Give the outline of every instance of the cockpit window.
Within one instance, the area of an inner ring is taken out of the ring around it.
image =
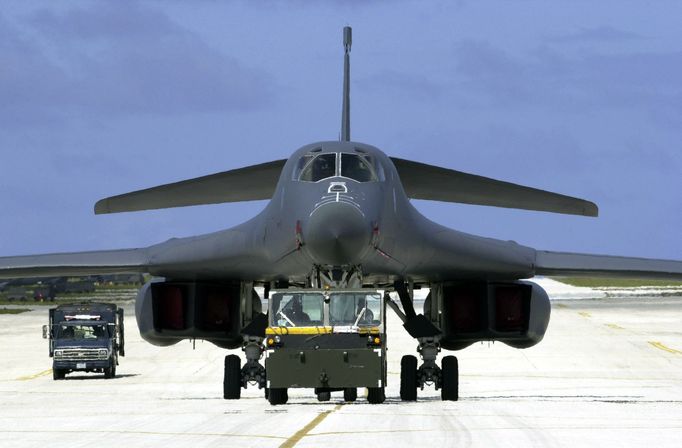
[[[346,177],[361,182],[367,182],[378,181],[377,176],[370,162],[364,157],[356,154],[342,153],[341,156],[341,176]]]
[[[328,153],[326,154],[320,154],[305,165],[300,175],[299,180],[304,181],[316,182],[326,178],[336,176],[336,153]],[[302,163],[303,159],[311,155],[305,155],[299,161],[299,165]]]

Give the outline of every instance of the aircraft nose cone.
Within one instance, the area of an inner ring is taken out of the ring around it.
[[[358,262],[362,254],[370,244],[371,234],[371,228],[359,210],[352,205],[341,203],[333,203],[321,206],[313,212],[304,231],[304,239],[305,245],[310,254],[317,263],[331,265],[344,265]]]

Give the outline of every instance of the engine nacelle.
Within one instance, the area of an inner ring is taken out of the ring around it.
[[[441,328],[443,335],[440,342],[444,349],[458,350],[480,341],[499,341],[516,348],[528,348],[540,342],[543,338],[549,323],[551,308],[547,293],[537,284],[525,280],[507,283],[486,282],[472,283],[444,283],[432,286],[430,299],[425,304],[425,315],[430,316]],[[432,308],[437,303],[440,313],[434,313]]]
[[[255,313],[260,313],[260,300],[249,283],[237,282],[152,281],[141,288],[136,299],[136,318],[141,337],[152,345],[163,346],[173,345],[184,339],[201,339],[209,341],[220,347],[230,349],[239,347],[242,342],[241,330]]]

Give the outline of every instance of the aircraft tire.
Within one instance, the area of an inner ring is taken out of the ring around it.
[[[225,358],[224,381],[223,385],[224,387],[224,399],[240,399],[241,389],[241,359],[236,355],[227,355]]]
[[[348,402],[352,402],[356,401],[357,397],[357,388],[345,388],[344,391],[344,401]]]
[[[286,388],[269,388],[268,399],[271,405],[275,405],[286,404],[288,400],[288,392]]]
[[[443,401],[458,401],[458,388],[459,384],[458,377],[458,359],[454,356],[445,356],[442,360],[442,368],[441,372],[442,376],[441,397]]]
[[[385,400],[385,391],[383,387],[369,387],[368,390],[367,399],[370,404],[382,404]]]
[[[402,401],[417,401],[417,358],[412,355],[406,355],[401,358],[400,385],[400,397]]]

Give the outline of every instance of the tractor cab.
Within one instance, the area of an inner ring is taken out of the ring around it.
[[[266,330],[266,345],[267,351],[266,366],[268,397],[271,404],[282,404],[288,400],[288,388],[314,388],[320,402],[330,400],[330,392],[343,391],[346,401],[354,401],[357,396],[357,387],[368,387],[368,401],[379,403],[384,401],[384,391],[386,380],[385,329],[385,302],[381,292],[374,290],[281,290],[271,292],[268,311],[269,321]]]

